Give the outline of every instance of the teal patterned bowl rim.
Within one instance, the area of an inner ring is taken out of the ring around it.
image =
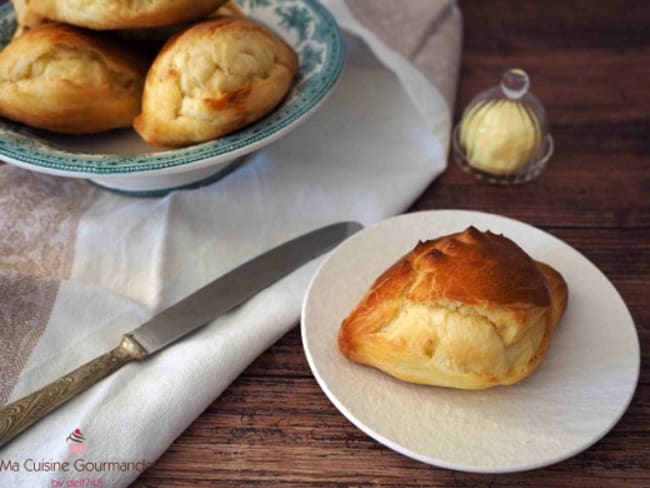
[[[344,58],[344,41],[337,23],[329,11],[316,0],[237,0],[238,4],[255,19],[255,9],[272,8],[280,20],[278,25],[271,25],[275,30],[284,29],[295,37],[297,43],[291,43],[298,54],[300,62],[299,70],[294,86],[280,106],[269,116],[234,133],[216,140],[184,148],[139,154],[122,155],[73,152],[53,145],[39,138],[38,131],[33,131],[25,126],[0,118],[0,155],[25,165],[34,166],[34,170],[41,168],[47,172],[107,175],[156,171],[208,160],[223,160],[245,154],[277,139],[281,132],[313,111],[332,89],[341,74]],[[0,4],[0,47],[4,47],[15,30],[16,24],[12,3]]]

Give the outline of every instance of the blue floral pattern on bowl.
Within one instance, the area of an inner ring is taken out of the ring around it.
[[[342,35],[335,20],[327,10],[315,0],[238,0],[238,4],[247,15],[269,26],[291,44],[299,55],[300,67],[294,86],[280,106],[269,116],[243,129],[214,141],[179,149],[128,154],[100,154],[71,151],[53,142],[47,134],[7,120],[0,119],[0,155],[30,166],[35,170],[54,170],[60,174],[111,175],[145,172],[180,166],[216,158],[222,160],[230,155],[234,157],[244,155],[248,146],[260,147],[267,138],[271,142],[275,134],[307,115],[332,89],[342,70],[344,53]],[[16,18],[10,2],[0,6],[0,49],[10,41],[16,27]]]

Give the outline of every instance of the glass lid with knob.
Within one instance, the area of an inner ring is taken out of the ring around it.
[[[546,113],[539,99],[529,91],[530,82],[527,73],[520,69],[512,69],[504,73],[500,85],[481,92],[470,101],[463,114],[462,119],[453,131],[452,140],[455,159],[464,169],[491,183],[504,184],[522,183],[531,180],[542,172],[553,151],[553,141],[547,127]]]

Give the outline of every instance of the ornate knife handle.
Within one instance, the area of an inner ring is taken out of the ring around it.
[[[149,354],[129,335],[124,335],[120,345],[109,352],[98,357],[83,365],[59,379],[37,391],[0,409],[0,447],[5,445],[24,430],[63,404],[121,367],[128,362],[145,358]]]

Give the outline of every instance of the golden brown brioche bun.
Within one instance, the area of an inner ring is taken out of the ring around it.
[[[145,84],[142,112],[134,122],[135,130],[149,143],[160,146],[184,146],[213,139],[234,131],[266,115],[273,110],[289,90],[298,66],[297,56],[290,46],[267,28],[250,20],[231,17],[224,17],[197,24],[167,42],[150,68]]]
[[[162,46],[166,42],[174,35],[179,33],[189,28],[191,24],[176,24],[170,26],[146,28],[124,29],[114,32],[123,40],[130,43],[132,42],[144,47],[148,50],[155,50],[157,52]],[[233,16],[245,18],[245,14],[237,5],[233,0],[229,0],[216,10],[209,14],[208,18],[213,18],[219,16]]]
[[[29,7],[34,14],[56,21],[97,30],[107,30],[133,28],[166,26],[185,23],[202,18],[218,8],[226,0],[103,0],[99,1],[87,0],[29,0]]]
[[[146,60],[133,52],[102,36],[57,23],[47,23],[33,28],[12,41],[0,54],[0,115],[34,127],[67,134],[89,134],[120,127],[129,127],[139,111],[141,96],[147,64]]]
[[[515,243],[505,237],[469,227],[464,232],[421,243],[381,275],[358,305],[343,322],[339,332],[339,349],[350,360],[378,368],[396,377],[410,382],[466,389],[478,389],[512,384],[526,377],[540,364],[548,349],[552,333],[565,310],[567,302],[567,286],[560,274],[548,265],[534,261]]]

